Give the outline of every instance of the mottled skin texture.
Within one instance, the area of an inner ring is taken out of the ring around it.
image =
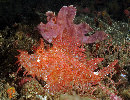
[[[79,48],[76,44],[70,43],[64,41],[54,45],[53,47],[47,50],[44,49],[44,46],[42,41],[41,44],[37,49],[35,53],[30,55],[25,51],[20,51],[20,54],[18,58],[19,59],[19,63],[25,68],[28,73],[34,77],[36,76],[40,79],[43,79],[47,83],[45,86],[46,89],[53,93],[58,92],[66,92],[70,90],[75,87],[77,88],[81,87],[84,92],[87,87],[93,85],[98,84],[104,76],[108,74],[114,70],[114,66],[117,62],[116,60],[110,65],[101,70],[96,74],[95,74],[94,70],[97,69],[97,64],[103,60],[103,58],[96,58],[89,61],[86,61],[83,48]],[[71,45],[71,49],[70,47]]]
[[[88,25],[84,23],[77,25],[74,24],[73,21],[75,15],[76,9],[72,6],[68,6],[70,7],[64,7],[60,10],[56,19],[57,20],[50,20],[54,18],[52,14],[47,14],[52,16],[52,18],[50,17],[48,18],[49,22],[46,24],[40,23],[39,28],[43,37],[43,38],[47,40],[53,44],[53,47],[49,48],[46,51],[44,48],[44,44],[42,39],[41,38],[41,43],[40,45],[34,53],[35,54],[28,54],[28,52],[24,51],[20,51],[20,54],[18,58],[19,63],[25,68],[28,73],[34,77],[36,76],[40,79],[43,79],[47,83],[44,87],[52,93],[61,92],[66,92],[74,88],[81,89],[79,90],[86,91],[88,87],[97,84],[98,84],[105,75],[108,74],[113,71],[114,66],[117,62],[117,60],[116,60],[110,65],[95,73],[94,70],[98,68],[97,65],[99,63],[103,60],[105,59],[101,58],[95,58],[89,61],[86,61],[85,57],[86,57],[84,48],[81,46],[83,43],[84,38],[86,38],[85,36],[83,36],[85,32],[92,30]],[[89,42],[87,43],[94,42],[97,38],[93,38],[96,36],[97,37],[100,32],[98,33],[94,33],[97,34],[93,37],[94,36],[87,37],[88,39],[89,37]]]

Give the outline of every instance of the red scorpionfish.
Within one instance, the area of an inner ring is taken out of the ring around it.
[[[81,46],[84,43],[92,43],[96,41],[97,40],[101,40],[105,39],[106,35],[104,32],[100,32],[100,31],[96,32],[94,35],[86,37],[84,36],[85,32],[88,32],[92,30],[89,26],[88,24],[84,23],[77,25],[73,23],[74,15],[75,17],[76,9],[72,6],[68,6],[70,7],[63,6],[65,7],[62,7],[58,14],[58,16],[56,16],[52,13],[47,13],[48,18],[48,23],[46,24],[41,23],[38,27],[44,39],[53,44],[53,47],[51,47],[47,49],[44,48],[44,43],[42,39],[41,38],[41,43],[40,45],[34,53],[35,54],[30,54],[29,55],[27,51],[19,51],[20,53],[18,56],[18,61],[21,66],[25,68],[27,74],[38,77],[38,79],[42,79],[42,80],[46,81],[46,86],[45,84],[44,88],[51,93],[64,92],[64,93],[75,88],[83,91],[87,91],[88,87],[89,87],[96,84],[102,80],[104,76],[108,74],[114,70],[114,66],[118,61],[116,60],[106,67],[97,72],[93,71],[98,68],[97,64],[101,62],[105,58],[95,58],[88,61],[86,61],[85,57],[86,57],[85,53],[85,49]]]

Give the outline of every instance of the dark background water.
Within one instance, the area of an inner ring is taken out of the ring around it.
[[[125,21],[124,15],[123,11],[129,7],[130,7],[130,1],[128,0],[0,0],[0,29],[2,29],[6,27],[6,26],[10,26],[14,24],[15,23],[33,24],[37,24],[36,25],[41,21],[42,21],[42,17],[44,17],[45,12],[49,10],[50,11],[58,12],[62,6],[74,5],[74,6],[83,8],[88,7],[96,11],[101,11],[105,9],[107,9],[107,12],[112,16],[110,17],[117,20],[121,20]]]

